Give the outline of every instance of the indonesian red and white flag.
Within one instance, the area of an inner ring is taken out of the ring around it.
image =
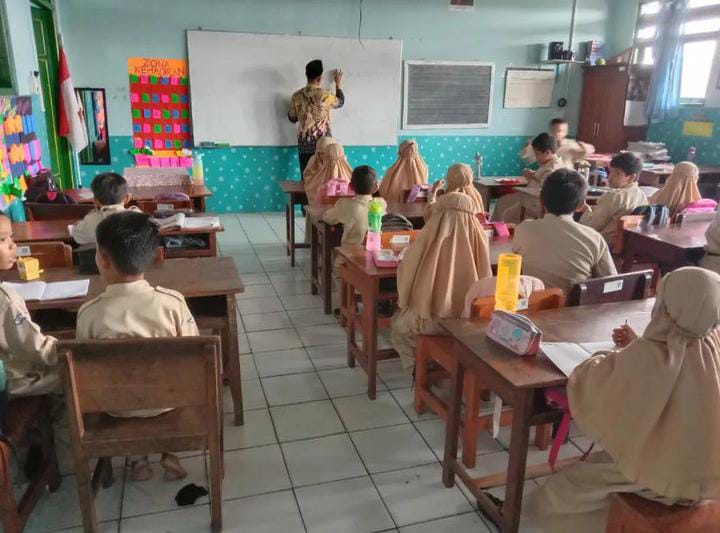
[[[59,84],[59,122],[58,127],[60,136],[66,137],[75,152],[79,152],[88,146],[88,140],[83,111],[78,101],[71,78],[64,49],[61,46],[59,54],[59,70],[58,74]]]

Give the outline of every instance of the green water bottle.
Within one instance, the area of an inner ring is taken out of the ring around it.
[[[366,239],[366,250],[371,251],[376,251],[381,249],[381,235],[382,219],[384,211],[384,207],[383,202],[376,200],[371,200],[368,207],[368,231]]]

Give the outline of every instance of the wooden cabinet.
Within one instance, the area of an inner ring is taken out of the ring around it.
[[[619,64],[594,67],[586,67],[584,71],[583,88],[577,138],[581,141],[593,144],[599,153],[614,153],[626,148],[628,142],[645,139],[646,126],[625,126],[626,104],[630,82],[637,83],[638,75],[642,80],[650,76],[646,68]]]

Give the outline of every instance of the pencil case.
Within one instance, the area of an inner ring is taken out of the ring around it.
[[[542,336],[542,332],[525,316],[501,310],[496,310],[492,313],[490,321],[486,329],[486,333],[487,337],[518,355],[524,356],[537,354]]]

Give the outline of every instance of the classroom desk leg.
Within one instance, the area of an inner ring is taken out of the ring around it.
[[[356,343],[356,333],[355,329],[356,325],[357,309],[355,302],[355,288],[353,284],[348,281],[343,273],[343,282],[348,300],[346,316],[347,350],[347,361],[348,367],[353,368],[356,366],[356,360],[354,350]],[[347,266],[343,266],[343,271],[347,269]]]
[[[239,357],[237,316],[235,302],[235,294],[226,295],[226,309],[228,324],[226,331],[227,339],[222,339],[227,360],[226,374],[228,378],[233,404],[235,425],[239,426],[244,424],[244,417],[240,366]]]
[[[365,287],[363,291],[363,349],[367,363],[368,383],[367,396],[372,400],[376,399],[377,377],[377,334],[378,326],[377,307],[379,292],[379,284],[377,281]]]
[[[450,393],[446,427],[443,467],[443,482],[446,487],[453,487],[455,478],[455,464],[457,460],[457,455],[463,393],[464,373],[464,366],[458,362],[455,366],[455,369],[451,376]]]
[[[322,288],[323,294],[324,314],[332,314],[332,247],[328,245],[329,237],[327,227],[326,225],[322,243]]]
[[[286,200],[285,209],[286,234],[286,256],[290,256],[291,251],[290,250],[290,209],[291,209],[289,200],[290,199]]]
[[[310,238],[311,271],[310,281],[311,289],[311,294],[315,295],[318,294],[318,290],[317,283],[319,278],[318,273],[318,257],[319,233],[315,224],[308,224],[311,233]]]
[[[295,265],[295,211],[294,213],[295,201],[292,194],[288,196],[289,207],[289,226],[288,245],[290,249],[291,266],[294,267]]]
[[[197,206],[200,212],[205,212],[206,210],[206,204],[205,197],[201,195],[198,199]]]
[[[513,414],[509,452],[509,458],[505,499],[502,509],[502,532],[516,533],[519,529],[529,441],[530,420],[533,408],[534,390],[521,389],[516,394],[517,399],[513,406]]]
[[[622,273],[630,272],[634,263],[635,259],[634,241],[632,236],[630,232],[625,232],[624,238],[623,249]]]

